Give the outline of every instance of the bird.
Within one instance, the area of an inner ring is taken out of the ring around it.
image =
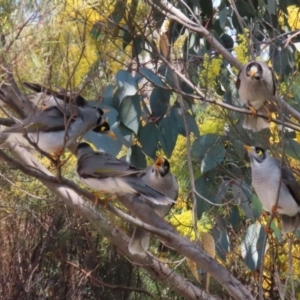
[[[142,171],[136,168],[127,162],[116,158],[112,155],[108,153],[95,151],[93,149],[87,142],[78,143],[77,150],[77,173],[79,178],[82,183],[94,189],[99,193],[104,192],[116,195],[126,195],[130,196],[135,195],[142,195],[144,200],[144,201],[153,203],[154,204],[168,205],[174,203],[174,200],[166,196],[147,185],[140,176]]]
[[[174,175],[170,171],[170,163],[166,158],[158,157],[154,165],[149,167],[140,175],[144,182],[152,188],[176,201],[178,195],[179,187],[178,182]],[[150,233],[146,231],[141,228],[137,227],[132,234],[128,249],[131,254],[139,254],[143,253],[148,250],[150,243]],[[150,203],[149,205],[155,212],[159,217],[164,218],[169,212],[173,204],[165,205],[161,205]]]
[[[239,98],[240,103],[247,106],[251,110],[253,115],[244,115],[243,128],[257,132],[263,129],[268,128],[270,124],[269,120],[264,119],[256,116],[257,113],[268,114],[270,119],[270,109],[274,110],[274,100],[272,103],[272,100],[276,92],[276,84],[274,72],[266,63],[262,62],[251,61],[243,66],[237,77],[236,86],[238,90],[240,99]]]
[[[299,212],[300,206],[300,186],[296,180],[291,170],[285,165],[280,163],[282,162],[270,156],[269,152],[260,147],[250,146],[244,145],[244,147],[247,151],[250,159],[252,178],[252,185],[258,197],[262,204],[264,210],[271,212],[279,216],[281,220],[282,233],[286,233],[293,232],[300,228],[300,216]]]
[[[83,107],[88,105],[88,101],[81,95],[77,93],[66,90],[61,89],[55,90],[48,88],[36,83],[22,82],[23,86],[30,89],[36,93],[28,94],[28,100],[32,103],[34,107],[38,107],[43,110],[49,107],[54,106],[58,106],[63,107],[67,104],[72,104]]]
[[[18,124],[14,125],[0,133],[0,148],[14,146],[15,144],[19,144],[25,147],[35,150],[32,144],[36,144],[39,149],[45,152],[52,154],[54,158],[60,157],[65,147],[68,147],[74,143],[78,137],[82,136],[85,132],[91,129],[96,132],[109,135],[114,138],[114,134],[110,131],[110,127],[108,123],[103,117],[104,113],[102,109],[88,106],[81,107],[73,105],[69,105],[62,109],[58,106],[53,106],[43,110],[36,109],[29,115]],[[23,135],[27,133],[27,138]]]

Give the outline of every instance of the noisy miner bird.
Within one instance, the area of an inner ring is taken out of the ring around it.
[[[21,121],[21,124],[17,124],[8,129],[5,130],[0,133],[0,148],[12,146],[18,144],[33,149],[35,148],[31,145],[28,139],[43,151],[52,154],[54,158],[59,156],[62,152],[64,148],[73,144],[79,136],[81,136],[87,131],[91,129],[96,132],[113,136],[108,123],[103,117],[103,113],[102,109],[88,106],[82,107],[78,107],[74,105],[67,105],[63,110],[58,106],[52,106],[42,111],[38,109],[34,110],[32,114]],[[23,134],[27,134],[27,139]]]
[[[261,62],[252,61],[243,66],[237,77],[236,86],[239,92],[240,99],[239,100],[241,104],[245,104],[253,113],[253,115],[244,115],[243,128],[256,132],[269,127],[269,121],[256,116],[257,113],[266,114],[270,116],[270,109],[274,111],[274,101],[272,105],[272,99],[276,92],[276,86],[275,77],[273,71],[265,62]]]
[[[27,96],[29,100],[33,105],[35,107],[37,107],[43,110],[49,107],[54,106],[59,106],[62,108],[66,106],[66,104],[72,104],[83,107],[88,105],[88,101],[84,97],[77,93],[66,90],[60,89],[54,90],[35,83],[23,82],[22,85],[32,90],[37,93],[30,94]]]
[[[152,188],[163,194],[176,201],[178,196],[179,186],[177,181],[173,174],[170,171],[170,164],[168,160],[164,158],[158,157],[154,165],[149,167],[142,173],[141,172],[141,177],[146,184]],[[141,228],[137,227],[134,231],[131,238],[128,249],[131,254],[140,254],[148,250],[150,242],[150,233],[146,231]],[[165,205],[159,205],[152,203],[148,205],[155,211],[157,215],[163,218],[168,214],[173,204]]]
[[[146,200],[159,205],[168,205],[174,203],[175,201],[152,188],[143,181],[140,177],[142,171],[137,169],[128,163],[116,158],[110,154],[103,152],[95,152],[88,143],[83,142],[78,145],[77,150],[77,173],[82,183],[100,192],[105,192],[120,195],[134,195],[141,194]]]
[[[300,206],[300,187],[291,171],[287,166],[283,165],[282,166],[280,161],[270,156],[269,152],[259,147],[249,146],[244,146],[248,153],[250,159],[252,174],[252,184],[258,197],[263,205],[263,209],[269,212],[273,212],[280,215],[282,227],[282,233],[287,233],[292,232],[300,228],[300,216],[299,212]]]

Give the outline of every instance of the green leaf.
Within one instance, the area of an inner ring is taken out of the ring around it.
[[[275,220],[273,219],[271,223],[270,227],[273,231],[273,233],[275,236],[279,241],[283,241],[283,237],[281,231],[277,226]]]
[[[291,139],[287,139],[289,140],[286,140],[285,147],[284,149],[286,154],[295,159],[300,160],[300,144],[296,141]]]
[[[200,159],[204,158],[205,154],[209,149],[212,145],[220,143],[221,140],[221,136],[216,134],[205,134],[196,139],[193,144],[192,147],[191,152],[192,150],[192,155],[199,158]]]
[[[169,116],[166,116],[161,122],[159,128],[160,126],[159,140],[162,148],[164,152],[167,157],[170,157],[174,149],[178,135],[178,129],[177,124],[175,120]]]
[[[201,167],[200,169],[202,173],[208,172],[210,170],[214,168],[220,164],[224,159],[226,152],[226,151],[222,145],[216,144],[217,145],[213,145],[206,153],[201,163]]]
[[[139,140],[142,146],[142,149],[146,155],[154,159],[156,154],[158,138],[159,136],[159,130],[157,126],[152,122],[148,122],[145,126],[140,128],[139,133]]]
[[[212,0],[200,0],[200,5],[202,13],[202,15],[203,15],[210,19],[213,15],[213,7]]]
[[[224,0],[222,0],[221,4],[219,8],[219,23],[221,28],[224,29],[226,25],[227,21],[227,10],[226,1]]]
[[[222,137],[218,135],[214,134],[207,134],[202,136],[195,140],[192,147],[192,154],[197,157],[201,160],[201,172],[206,172],[214,168],[220,164],[224,160],[226,153],[226,151],[222,143]]]
[[[163,87],[165,86],[160,77],[159,77],[151,70],[145,67],[141,67],[139,70],[139,73],[143,76],[149,81],[153,84],[157,86],[161,86]]]
[[[117,122],[111,126],[111,128],[115,134],[117,138],[116,140],[120,142],[122,144],[129,148],[130,147],[132,146],[133,138],[133,132],[128,128],[121,122]]]
[[[230,213],[229,218],[229,223],[232,225],[233,229],[237,230],[240,229],[240,225],[241,219],[239,210],[237,206],[233,206]]]
[[[176,107],[174,105],[171,109],[171,116],[175,118],[178,124],[179,129],[179,133],[183,135],[184,136],[186,136],[185,126],[184,125],[182,109],[180,107]],[[185,112],[185,118],[186,118],[189,131],[193,133],[195,136],[196,137],[200,137],[199,128],[195,119],[189,112]]]
[[[171,95],[171,91],[166,91],[163,89],[157,87],[155,88],[154,88],[151,94],[150,99],[151,117],[152,121],[156,122],[157,123],[164,117],[167,112],[169,105]]]
[[[239,204],[243,210],[247,218],[254,220],[253,210],[252,209],[250,201],[252,193],[251,194],[250,186],[244,181],[238,178],[231,183],[232,194],[236,204]]]
[[[246,264],[251,271],[255,271],[258,270],[262,262],[262,258],[263,254],[262,252],[266,235],[264,228],[260,224],[256,223],[251,225],[247,228],[247,229],[244,237],[241,244],[241,253],[244,260]]]
[[[141,54],[144,49],[145,49],[144,44],[144,40],[142,36],[139,35],[137,36],[133,39],[132,50],[132,57],[134,58]]]
[[[124,30],[123,39],[123,50],[125,50],[128,45],[132,42],[133,38],[133,37],[130,31],[128,31],[128,29],[126,25],[122,27],[125,27],[126,30]]]
[[[213,235],[215,242],[216,250],[218,254],[219,257],[224,261],[226,261],[226,256],[230,251],[230,243],[229,238],[226,227],[226,221],[223,219],[222,219],[213,227],[212,234]]]
[[[119,108],[120,119],[123,124],[130,129],[136,134],[138,133],[139,126],[140,122],[141,109],[140,104],[140,96],[136,95],[135,96],[129,97],[124,98]]]
[[[135,80],[131,75],[131,74],[124,70],[119,70],[117,74],[116,75],[116,79],[119,90],[119,94],[118,95],[121,102],[125,97],[135,95],[137,91],[137,84]]]
[[[122,144],[118,139],[116,140],[106,135],[96,133],[92,131],[89,131],[85,133],[84,138],[85,140],[94,144],[99,151],[109,152],[111,154],[115,156],[119,153],[122,147]],[[111,127],[111,130],[113,130],[113,127]]]
[[[251,202],[252,211],[254,218],[257,219],[261,216],[262,212],[262,204],[258,198],[254,193],[252,196],[252,204]]]
[[[134,166],[138,168],[143,169],[147,167],[147,164],[145,154],[143,153],[141,148],[137,145],[133,145],[129,150],[126,156],[126,161],[130,163]]]
[[[187,43],[188,41],[187,48],[187,49],[191,49],[195,44],[197,36],[197,34],[193,32],[192,33],[191,32],[187,38]]]
[[[198,194],[209,200],[210,202],[215,203],[215,192],[214,192],[216,188],[213,184],[211,180],[205,176],[199,176],[195,181],[195,188]],[[213,206],[196,194],[197,206],[197,212],[198,218],[201,218],[202,214],[207,211]]]
[[[114,9],[113,11],[109,16],[108,18],[112,20],[114,24],[119,24],[119,23],[124,17],[126,10],[127,6],[126,1],[117,1],[116,0]]]

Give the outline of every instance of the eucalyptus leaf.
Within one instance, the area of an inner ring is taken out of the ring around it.
[[[120,119],[123,124],[130,129],[136,134],[138,133],[139,126],[140,122],[141,109],[140,102],[140,96],[136,95],[135,96],[129,97],[124,98],[121,104],[119,109]]]
[[[156,86],[159,86],[164,87],[164,84],[160,77],[159,77],[151,70],[145,67],[141,67],[139,70],[139,73],[143,76],[149,81]]]
[[[144,126],[140,128],[139,133],[139,140],[142,146],[142,149],[145,154],[150,157],[154,159],[156,154],[157,147],[157,143],[159,138],[159,129],[155,123],[151,122],[149,123],[148,123]]]
[[[211,180],[205,176],[199,176],[195,181],[195,187],[197,194],[196,193],[197,207],[197,212],[198,218],[201,218],[202,214],[207,211],[212,207],[212,204],[208,203],[209,200],[211,203],[215,203],[215,187]],[[204,200],[207,199],[208,201]]]
[[[212,234],[214,238],[216,249],[219,257],[224,261],[226,261],[226,256],[230,251],[230,242],[226,227],[226,223],[225,220],[221,219],[221,221],[219,222],[213,227]]]
[[[178,129],[177,124],[175,120],[169,116],[166,116],[161,122],[159,126],[160,127],[159,140],[162,148],[164,152],[167,157],[170,157],[174,149],[178,135]]]
[[[147,164],[145,155],[142,151],[141,147],[140,147],[137,145],[133,145],[129,150],[126,156],[126,161],[138,168],[143,169],[147,167]]]
[[[119,95],[121,101],[126,97],[135,95],[137,92],[137,85],[136,81],[131,75],[131,74],[124,70],[119,70],[117,74],[116,75],[116,79],[118,87],[120,90],[121,91]]]

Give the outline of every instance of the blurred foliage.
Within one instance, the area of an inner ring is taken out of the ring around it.
[[[185,75],[209,98],[232,105],[237,105],[237,94],[235,83],[237,73],[203,37],[173,20],[168,20],[156,9],[152,8],[144,1],[98,1],[68,0],[61,2],[0,0],[1,61],[9,65],[20,87],[22,80],[74,90],[110,109],[108,119],[117,137],[117,141],[103,140],[90,134],[84,137],[98,148],[118,155],[139,167],[150,164],[159,154],[169,157],[172,171],[180,182],[180,195],[167,220],[183,235],[195,241],[190,184],[191,178],[186,156],[187,149],[185,123],[188,124],[192,146],[191,150],[195,188],[202,197],[197,196],[197,232],[214,238],[214,251],[208,251],[213,256],[254,293],[258,291],[258,274],[263,254],[261,245],[267,220],[261,217],[261,205],[251,188],[250,171],[242,144],[257,144],[269,149],[279,158],[284,144],[284,158],[294,170],[299,171],[300,132],[284,129],[272,122],[270,129],[257,133],[248,132],[241,127],[243,115],[196,99],[194,89],[180,78],[178,83],[183,95],[182,101],[175,92],[178,88],[173,69],[163,62],[159,54],[171,62],[169,53],[176,70]],[[75,299],[146,299],[143,293],[118,289],[103,288],[99,282],[148,290],[155,298],[170,299],[182,299],[178,295],[152,280],[147,273],[137,269],[121,256],[104,235],[91,229],[88,223],[78,218],[38,182],[2,164],[1,168],[1,224],[1,274],[10,285],[1,284],[2,299],[35,299],[43,295],[48,299],[63,299],[67,295]],[[264,60],[275,70],[279,92],[295,109],[300,110],[299,67],[299,4],[294,1],[264,2],[237,0],[234,6],[225,1],[184,1],[187,6],[173,3],[181,12],[205,26],[223,46],[243,64],[252,59]],[[294,237],[281,235],[279,222],[273,221],[274,235],[268,236],[263,275],[264,299],[278,299],[284,283],[287,287],[285,299],[300,298],[298,232]],[[175,271],[195,283],[201,279],[201,266],[191,266],[192,272],[183,263]],[[74,170],[75,158],[71,156],[63,168],[63,175],[79,184]],[[204,288],[219,296],[225,295],[221,287],[210,279]],[[171,265],[181,257],[167,249],[167,263]],[[129,232],[132,227],[113,219],[114,224]],[[53,167],[46,159],[38,158],[53,171]],[[153,242],[151,251],[157,252],[157,243]],[[63,159],[70,156],[66,152]],[[5,69],[3,64],[1,78]]]

